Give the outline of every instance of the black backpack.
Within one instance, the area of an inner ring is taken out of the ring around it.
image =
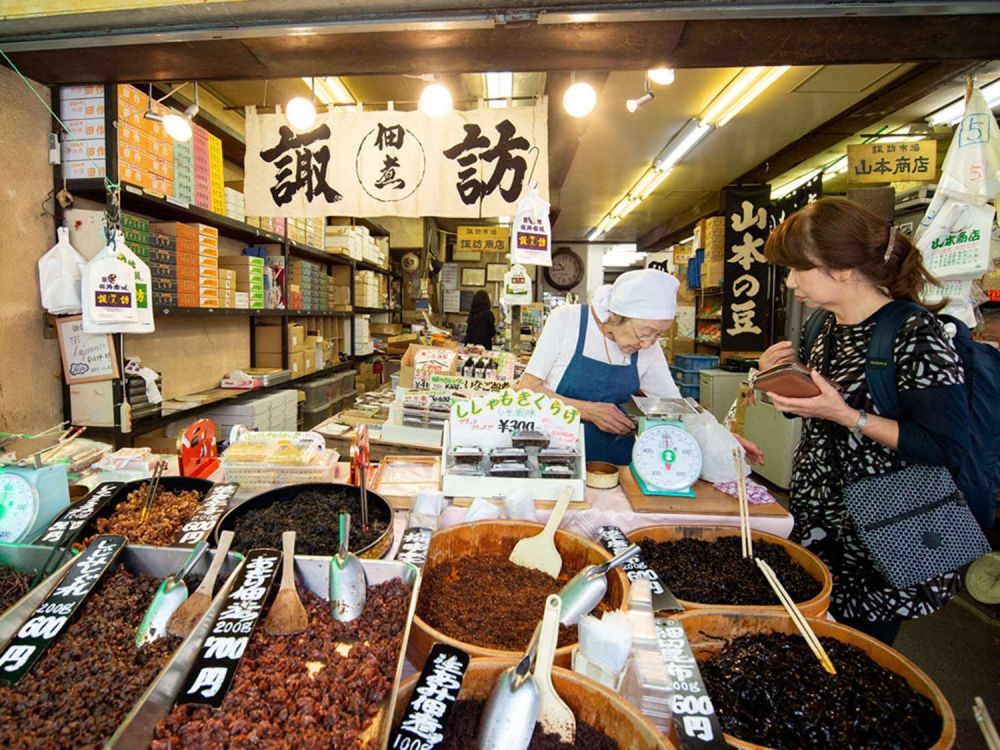
[[[1000,350],[974,340],[968,326],[955,318],[941,314],[938,318],[945,325],[953,325],[956,329],[952,342],[963,365],[971,422],[971,449],[957,469],[952,470],[955,481],[982,528],[993,528],[1000,485],[1000,390]],[[927,310],[918,304],[904,300],[895,300],[876,312],[876,323],[868,348],[865,371],[869,392],[880,413],[889,418],[898,418],[901,413],[894,358],[895,338],[901,326],[915,313]],[[819,309],[809,317],[803,329],[800,358],[807,363],[811,349],[832,313]]]

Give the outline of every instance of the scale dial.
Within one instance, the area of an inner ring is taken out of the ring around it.
[[[0,543],[18,543],[34,524],[37,516],[40,502],[38,491],[32,482],[20,475],[6,472],[0,474]]]
[[[697,441],[683,429],[672,425],[663,424],[649,427],[637,437],[632,454],[633,467],[647,485],[661,491],[676,492],[689,489],[699,478],[702,466],[702,455]]]

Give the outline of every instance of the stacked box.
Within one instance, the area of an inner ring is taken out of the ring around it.
[[[324,250],[324,220],[320,217],[310,218],[305,219],[305,243],[312,247],[320,250]]]
[[[223,267],[219,267],[219,291],[220,307],[229,308],[236,308],[236,303],[235,297],[236,291],[236,271]]]
[[[211,187],[211,159],[209,145],[209,134],[204,128],[193,126],[192,156],[194,179],[194,205],[207,210],[212,210]]]
[[[244,197],[243,193],[229,187],[224,187],[225,215],[240,221],[246,221],[244,205]]]
[[[193,147],[192,141],[174,143],[174,196],[179,200],[192,205],[195,199],[194,186]]]
[[[264,308],[265,290],[264,278],[265,272],[263,258],[248,256],[223,256],[217,259],[220,272],[224,270],[231,271],[233,275],[234,303],[239,307],[245,301],[245,307],[252,309],[260,309]]]
[[[202,224],[186,224],[171,222],[150,224],[152,230],[174,238],[176,250],[177,304],[183,307],[219,307],[219,295],[218,228]]]
[[[221,140],[215,136],[209,134],[207,138],[209,159],[209,181],[211,210],[215,213],[225,215],[225,203],[224,182],[223,161]]]
[[[369,328],[370,316],[364,315],[358,315],[354,317],[354,350],[356,355],[363,355],[370,354],[374,351]]]
[[[155,101],[151,103],[147,95],[130,85],[118,85],[119,136],[117,141],[120,179],[164,196],[173,196],[174,156],[173,140],[163,131],[162,124],[144,118],[149,109],[159,114],[168,114],[171,110]]]
[[[363,270],[356,272],[354,286],[354,303],[356,307],[380,308],[384,306],[383,276],[372,271]]]
[[[63,175],[67,179],[79,179],[105,176],[104,155],[105,134],[104,101],[104,86],[65,86],[60,88],[60,115],[73,137],[64,136],[62,146]]]

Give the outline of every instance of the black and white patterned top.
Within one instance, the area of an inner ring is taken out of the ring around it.
[[[802,437],[795,453],[790,491],[790,508],[795,520],[794,538],[819,556],[829,567],[833,577],[832,610],[843,617],[874,622],[919,617],[937,610],[959,590],[959,573],[950,573],[902,591],[894,588],[879,574],[847,514],[842,492],[845,484],[861,477],[893,472],[906,464],[897,452],[865,437],[856,438],[847,430],[821,419],[804,419]],[[905,409],[907,393],[943,386],[961,386],[964,377],[961,363],[943,327],[930,312],[921,312],[911,317],[899,330],[895,344],[895,358],[900,399]],[[810,352],[810,365],[823,372],[825,352],[832,335],[834,346],[827,378],[840,388],[851,407],[879,414],[868,393],[864,372],[868,346],[875,324],[871,319],[852,325],[836,324],[831,316]],[[956,428],[968,430],[968,424]]]

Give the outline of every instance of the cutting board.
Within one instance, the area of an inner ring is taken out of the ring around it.
[[[633,510],[638,513],[666,513],[739,516],[738,501],[736,497],[724,494],[705,481],[699,480],[694,486],[696,498],[650,495],[643,494],[629,466],[622,466],[619,472],[621,486]],[[787,511],[777,502],[763,505],[749,504],[750,516],[760,516],[783,517],[788,515]]]

